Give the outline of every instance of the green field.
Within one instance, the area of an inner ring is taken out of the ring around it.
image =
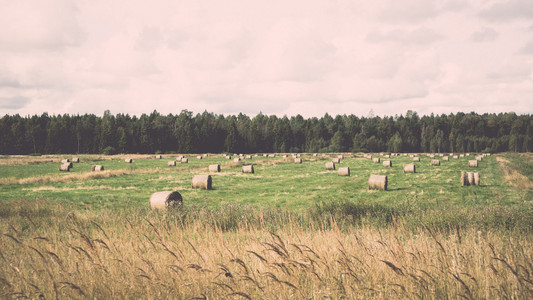
[[[282,298],[292,297],[300,299],[329,297],[368,298],[439,298],[446,297],[489,298],[493,297],[526,298],[533,295],[532,265],[533,221],[532,158],[530,154],[501,154],[485,157],[476,168],[468,167],[468,160],[474,160],[476,155],[444,161],[439,156],[441,166],[431,166],[429,156],[421,155],[414,174],[403,172],[403,165],[413,161],[409,156],[391,156],[392,169],[357,154],[346,154],[337,167],[350,167],[351,176],[345,177],[325,169],[325,164],[338,154],[302,155],[303,164],[295,164],[291,158],[257,156],[237,163],[215,154],[200,159],[189,154],[189,163],[171,167],[166,164],[178,155],[163,155],[163,159],[155,159],[155,155],[108,156],[82,155],[70,172],[58,172],[60,160],[71,156],[0,156],[0,221],[0,269],[9,270],[0,276],[0,297],[86,298]],[[156,191],[180,191],[184,200],[182,208],[170,211],[152,211],[149,207],[149,196]],[[388,191],[368,190],[368,179],[371,174],[388,175]],[[460,185],[460,171],[479,171],[482,185],[464,187]],[[192,189],[191,182],[195,174],[211,174],[213,190]],[[254,164],[255,174],[242,174],[241,166]],[[209,164],[221,164],[221,173],[208,173]],[[105,166],[104,172],[91,172],[91,165]],[[126,157],[133,157],[133,163],[124,163]]]

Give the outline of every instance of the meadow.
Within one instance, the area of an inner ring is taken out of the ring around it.
[[[163,159],[155,159],[155,155],[81,155],[70,172],[58,172],[59,162],[73,155],[34,156],[0,156],[0,270],[0,297],[5,298],[168,298],[191,299],[233,298],[237,299],[398,298],[510,298],[525,299],[533,297],[533,216],[532,155],[506,153],[485,157],[475,169],[467,165],[476,155],[441,162],[441,166],[431,166],[429,157],[421,154],[414,173],[403,173],[403,165],[413,161],[408,155],[391,157],[392,169],[365,159],[362,153],[347,153],[337,167],[350,167],[351,176],[343,177],[323,166],[338,154],[302,155],[303,164],[295,164],[292,158],[258,156],[238,162],[214,154],[197,160],[196,155],[188,155],[189,163],[171,167],[166,164],[178,155],[163,155]],[[148,201],[152,192],[178,190],[184,199],[182,208],[167,211],[150,210]],[[212,174],[213,190],[192,189],[190,182],[195,174]],[[368,190],[369,174],[388,175],[388,191]],[[464,187],[460,185],[460,171],[480,172],[481,185]],[[255,174],[241,174],[241,166],[254,164]],[[221,164],[221,173],[208,173],[208,164]],[[105,165],[105,172],[91,172],[91,165]],[[131,164],[123,162],[126,157],[134,159]]]

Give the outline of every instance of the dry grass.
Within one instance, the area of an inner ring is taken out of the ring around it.
[[[0,178],[0,185],[12,185],[35,184],[44,184],[64,182],[83,181],[83,180],[98,179],[114,177],[130,174],[149,174],[162,172],[157,169],[144,169],[134,170],[120,169],[118,170],[107,170],[98,172],[94,172],[76,173],[60,176],[56,175],[48,175],[29,177],[19,179],[11,177],[4,178]]]
[[[510,184],[518,188],[523,189],[533,189],[533,180],[522,174],[517,170],[511,162],[500,155],[495,156],[499,164],[499,166],[503,173],[506,181]],[[529,155],[526,154],[521,156],[527,160],[529,164],[533,164],[533,155],[529,154]]]
[[[21,209],[14,214],[4,215],[5,222],[0,223],[0,298],[106,298],[166,298],[295,299],[344,298],[357,299],[380,298],[448,298],[485,299],[504,298],[525,299],[533,297],[533,255],[531,239],[516,239],[491,232],[463,231],[459,229],[453,233],[445,235],[428,227],[409,233],[399,225],[380,230],[366,227],[344,231],[338,230],[334,219],[324,219],[321,228],[303,228],[289,220],[279,220],[284,226],[277,232],[251,226],[245,221],[240,222],[236,230],[227,232],[199,220],[189,221],[171,213],[132,214],[117,216],[116,212],[70,212],[62,208],[42,207],[40,212]]]

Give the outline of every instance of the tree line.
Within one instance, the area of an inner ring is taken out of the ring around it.
[[[178,114],[163,115],[156,111],[139,117],[126,114],[113,115],[107,110],[102,117],[93,114],[75,115],[37,115],[22,117],[18,115],[4,115],[0,121],[0,154],[52,154],[71,153],[104,154],[127,153],[223,153],[302,152],[441,152],[530,152],[533,148],[533,117],[529,115],[518,115],[514,113],[485,114],[463,113],[420,116],[415,112],[409,111],[404,115],[391,117],[343,115],[304,118],[300,115],[291,117],[259,114],[251,118],[243,114],[225,116],[206,112],[195,114],[184,109]]]

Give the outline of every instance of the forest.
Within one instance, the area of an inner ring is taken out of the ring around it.
[[[352,114],[332,116],[326,113],[323,117],[304,118],[300,115],[279,117],[260,113],[252,118],[243,114],[225,116],[204,111],[195,115],[190,111],[184,109],[178,114],[163,115],[156,111],[139,116],[124,114],[113,114],[106,110],[102,117],[93,114],[75,115],[50,115],[46,113],[31,116],[5,115],[0,120],[0,154],[19,154],[26,155],[80,153],[92,154],[141,153],[220,153],[305,152],[467,152],[530,152],[533,148],[533,117],[529,115],[518,115],[513,112],[494,114],[463,113],[419,116],[415,111],[407,111],[405,115],[379,117],[370,112],[367,117],[359,117]]]

